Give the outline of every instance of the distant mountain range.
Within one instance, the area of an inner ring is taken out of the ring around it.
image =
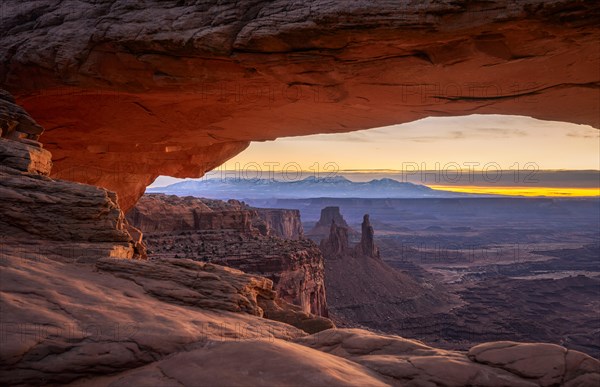
[[[432,189],[426,186],[385,178],[372,180],[367,182],[354,182],[344,177],[318,178],[312,176],[301,180],[293,181],[285,181],[266,179],[215,178],[180,182],[163,187],[148,188],[146,193],[162,193],[183,196],[193,196],[217,199],[263,199],[284,198],[295,199],[329,197],[336,198],[445,198],[491,196],[460,193]]]

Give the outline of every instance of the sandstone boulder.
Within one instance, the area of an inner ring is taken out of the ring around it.
[[[536,380],[540,386],[562,385],[570,380],[564,380],[567,375],[574,380],[572,370],[567,370],[568,366],[574,364],[567,361],[567,353],[571,353],[570,359],[579,357],[583,361],[583,354],[575,351],[569,351],[564,347],[552,344],[501,342],[495,342],[477,345],[469,350],[468,355],[473,361],[504,369],[523,377]],[[600,374],[600,364],[592,361],[586,357],[586,362],[590,367],[590,372]],[[576,367],[580,367],[579,363]]]
[[[432,348],[417,341],[404,339],[397,336],[384,336],[357,329],[327,330],[311,336],[299,338],[296,342],[354,361],[380,374],[393,379],[393,384],[423,386],[525,386],[572,385],[593,386],[589,383],[600,378],[600,362],[584,354],[551,344],[525,344],[501,342],[484,344],[471,349],[468,354]],[[588,362],[587,368],[577,364],[574,369],[566,370],[565,355],[572,352],[577,357]],[[484,355],[488,350],[496,353]]]

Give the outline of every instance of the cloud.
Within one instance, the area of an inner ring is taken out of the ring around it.
[[[391,178],[400,181],[407,181],[419,184],[431,183],[436,175],[441,178],[443,183],[447,185],[453,185],[481,187],[518,187],[537,188],[542,187],[565,188],[587,188],[600,189],[600,175],[597,170],[542,170],[536,171],[531,177],[533,180],[525,183],[521,180],[515,182],[513,170],[504,170],[498,175],[500,180],[491,182],[486,179],[486,175],[479,170],[473,174],[463,171],[460,174],[460,179],[457,181],[444,181],[444,177],[437,170],[415,171],[406,172],[390,170],[386,171],[365,169],[360,171],[340,171],[340,175],[354,181],[366,181],[376,178]],[[430,180],[422,180],[424,175]]]
[[[507,169],[534,161],[540,168],[569,169],[597,169],[600,149],[600,131],[587,126],[558,122],[537,120],[529,117],[518,116],[473,115],[460,117],[431,117],[408,123],[344,133],[333,133],[283,138],[270,142],[252,143],[247,151],[227,162],[228,166],[236,162],[246,163],[250,161],[277,161],[283,165],[291,160],[301,163],[305,169],[317,162],[334,161],[342,168],[372,168],[381,169],[398,168],[399,164],[406,161],[417,161],[428,164],[431,168],[437,163],[476,161],[485,164],[492,161],[500,164],[502,168]]]
[[[475,129],[475,132],[487,138],[507,138],[524,137],[528,135],[526,131],[521,129],[505,128],[493,127],[488,128],[481,128]]]
[[[365,133],[368,131],[355,131],[357,132],[343,133],[319,134],[315,135],[292,137],[279,140],[279,141],[308,142],[312,142],[316,141],[321,142],[352,142],[367,143],[374,142],[378,141],[374,138],[373,133]]]
[[[566,136],[574,138],[595,139],[600,138],[600,131],[594,129],[594,131],[584,130],[577,130],[569,131],[566,135]]]
[[[453,140],[462,139],[468,137],[463,130],[453,130],[452,131],[442,132],[440,130],[439,134],[434,135],[422,136],[403,136],[401,135],[397,138],[402,141],[410,141],[423,143],[428,142],[434,142],[442,140]]]

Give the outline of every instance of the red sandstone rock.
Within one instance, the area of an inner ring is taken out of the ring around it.
[[[357,234],[346,222],[342,215],[341,215],[339,207],[335,206],[329,206],[331,207],[326,207],[321,210],[320,218],[315,225],[311,230],[307,232],[307,236],[317,240],[321,239],[326,238],[330,235],[331,228],[333,223],[340,227],[346,228],[349,234]]]
[[[0,28],[0,83],[13,93],[39,123],[48,129],[41,139],[56,158],[53,176],[101,186],[118,193],[121,208],[128,210],[157,176],[198,177],[244,149],[249,141],[270,140],[285,136],[352,131],[412,121],[425,117],[475,114],[512,114],[600,126],[598,101],[600,50],[597,44],[599,3],[593,1],[537,0],[472,2],[468,1],[412,2],[379,1],[325,2],[315,0],[295,2],[289,0],[200,3],[150,1],[138,6],[126,0],[67,3],[47,0],[32,2],[5,0]]]
[[[264,276],[272,280],[278,296],[283,300],[300,307],[303,312],[327,317],[327,306],[324,279],[323,257],[319,249],[312,241],[300,238],[303,233],[299,212],[295,210],[266,209],[252,208],[236,200],[224,201],[190,197],[181,198],[173,195],[152,194],[143,196],[127,216],[131,224],[143,230],[152,257],[178,257],[211,262],[236,268],[248,273]]]
[[[374,239],[374,230],[370,223],[368,214],[365,214],[363,220],[361,227],[361,239],[360,243],[357,247],[363,255],[373,258],[379,259],[379,250],[375,244]]]
[[[353,253],[349,247],[348,231],[348,227],[339,226],[333,221],[331,221],[329,236],[320,242],[320,248],[325,256],[331,259],[337,259],[353,255]]]
[[[62,242],[72,243],[60,255],[72,261],[77,262],[111,256],[125,258],[145,258],[144,247],[139,234],[135,241],[128,231],[128,226],[118,205],[116,195],[102,188],[66,181],[54,180],[47,177],[52,167],[51,154],[34,140],[10,135],[14,139],[0,138],[0,225],[0,233],[4,243],[16,246],[22,244],[35,245],[38,252],[49,252],[66,248]],[[25,123],[31,124],[33,121],[24,110],[15,105],[0,105],[5,111],[0,116],[0,127],[13,127],[20,128]],[[0,102],[10,98],[8,94],[1,94]],[[10,123],[11,117],[18,117],[16,126]]]
[[[198,176],[244,148],[249,140],[273,139],[277,136],[358,129],[413,120],[424,116],[472,113],[513,113],[598,125],[598,87],[597,4],[593,2],[444,2],[398,9],[398,2],[242,2],[188,6],[183,2],[157,2],[151,6],[122,1],[84,3],[6,1],[0,19],[0,77],[50,130],[43,139],[58,160],[55,175],[116,189],[125,208],[130,207],[156,175]],[[250,314],[202,308],[187,303],[214,299],[214,305],[242,305],[252,312],[254,304],[241,298],[247,291],[236,276],[221,276],[212,288],[208,281],[196,285],[189,272],[181,278],[187,285],[212,292],[210,297],[175,286],[179,273],[152,262],[100,261],[108,270],[99,272],[91,264],[68,265],[48,259],[46,255],[3,243],[0,276],[2,339],[0,350],[0,383],[8,385],[74,382],[83,385],[192,385],[203,379],[210,384],[287,384],[342,385],[481,385],[540,386],[559,381],[568,386],[597,386],[600,363],[584,354],[545,344],[490,343],[475,347],[468,353],[438,350],[410,340],[358,330],[333,330],[306,337],[299,329]],[[62,235],[66,244],[74,245],[71,239],[113,240],[122,234],[116,195],[97,188],[51,180],[40,175],[47,170],[43,152],[38,152],[39,160],[17,161],[27,169],[3,168],[2,194],[12,202],[0,209],[8,227],[3,234],[52,238]],[[29,118],[0,110],[2,137],[35,140],[41,131]],[[248,89],[260,90],[267,86],[267,101],[246,98]],[[447,90],[471,83],[480,86],[454,95]],[[61,222],[63,235],[44,223]],[[505,79],[521,88],[507,91]],[[67,213],[67,201],[81,206]],[[120,270],[128,279],[114,277]],[[297,92],[307,85],[308,95]],[[94,224],[88,215],[102,219]],[[533,96],[536,103],[523,102]]]
[[[265,224],[265,235],[272,235],[284,239],[295,240],[302,239],[304,235],[302,224],[300,218],[300,214],[299,210],[293,209],[280,209],[258,208],[254,208],[258,216]]]

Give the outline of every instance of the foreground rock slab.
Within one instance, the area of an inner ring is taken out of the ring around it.
[[[217,308],[234,304],[216,296],[217,288],[235,288],[235,282],[230,284],[225,276],[215,283],[215,302],[209,309],[202,305],[195,306],[164,296],[158,298],[154,287],[150,292],[134,281],[118,277],[106,271],[99,271],[94,264],[60,263],[34,251],[27,253],[23,249],[15,250],[5,244],[0,251],[0,307],[1,313],[0,384],[6,385],[52,383],[65,383],[81,378],[120,372],[151,363],[171,354],[217,342],[232,340],[271,340],[275,338],[292,339],[306,334],[290,325],[266,319],[247,313],[236,313]],[[153,279],[139,275],[134,278],[141,283],[153,283]],[[111,260],[146,265],[151,263],[143,261]],[[203,288],[210,289],[210,280]],[[158,263],[154,271],[161,271]],[[230,290],[231,298],[237,294]]]
[[[215,309],[245,313],[287,323],[310,333],[315,333],[335,326],[330,320],[303,311],[301,307],[292,305],[277,297],[272,281],[266,278],[247,274],[239,270],[223,266],[184,259],[157,259],[149,261],[136,261],[116,259],[101,259],[96,262],[96,267],[100,270],[111,273],[117,277],[131,280],[143,287],[148,294],[166,302],[208,309]]]
[[[248,313],[257,316],[263,316],[263,311],[258,305],[257,297],[273,299],[272,282],[265,278],[248,275],[238,270],[216,265],[197,262],[184,259],[178,259],[138,262],[114,259],[103,259],[96,262],[96,267],[101,270],[138,283],[148,293],[162,300],[172,303],[195,306],[202,308],[209,308]]]
[[[141,385],[196,386],[199,380],[217,386],[327,385],[342,386],[462,386],[467,385],[490,386],[595,386],[600,376],[600,362],[582,353],[546,344],[490,343],[475,347],[469,353],[442,350],[396,336],[386,336],[359,329],[331,329],[310,335],[290,325],[266,319],[247,312],[233,312],[217,308],[229,303],[219,301],[218,290],[231,294],[248,276],[228,268],[214,269],[222,279],[198,281],[196,291],[211,292],[217,302],[209,307],[195,301],[201,298],[186,286],[175,286],[178,279],[170,277],[168,263],[107,259],[94,264],[61,263],[32,251],[28,253],[3,246],[0,262],[0,339],[0,383],[4,385],[71,383],[75,385],[110,386]],[[97,269],[115,262],[127,263],[110,271]],[[175,296],[165,284],[169,283],[186,297]],[[182,281],[186,283],[185,265],[199,265],[190,261],[183,264]],[[145,269],[132,270],[133,264]]]
[[[278,386],[282,385],[295,386],[388,386],[381,376],[361,365],[327,353],[311,350],[303,346],[279,340],[267,341],[228,342],[215,344],[209,349],[201,349],[177,354],[164,360],[116,376],[94,380],[85,380],[75,383],[74,386],[120,386],[143,385],[178,386],[197,386],[200,380],[203,385],[218,386]]]
[[[558,345],[535,343],[494,342],[475,346],[467,353],[436,349],[414,340],[410,340],[395,336],[384,336],[358,329],[325,330],[317,334],[297,339],[297,343],[351,360],[393,380],[392,384],[422,386],[568,386],[595,386],[600,382],[600,361],[577,351],[572,351]]]

